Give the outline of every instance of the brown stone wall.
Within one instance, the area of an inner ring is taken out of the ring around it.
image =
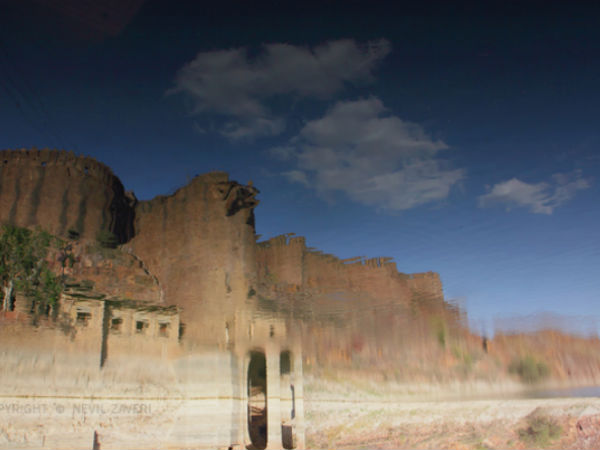
[[[84,238],[94,239],[98,231],[105,230],[112,231],[123,243],[132,236],[133,199],[126,196],[122,184],[108,167],[88,157],[77,156],[71,152],[33,149],[29,150],[0,150],[0,221],[26,227],[40,226],[51,233],[60,236],[66,236],[68,229],[75,229]]]
[[[344,262],[333,256],[310,252],[305,256],[305,274],[307,286],[311,288],[316,287],[321,291],[344,291],[365,293],[372,298],[400,303],[407,303],[410,298],[410,291],[407,284],[407,276],[397,272],[395,264],[389,263],[387,258],[376,258],[351,262]]]
[[[425,273],[421,273],[411,274],[408,280],[408,285],[413,293],[418,299],[439,300],[443,299],[443,293],[441,280],[439,274],[432,272],[427,272]]]
[[[281,235],[264,242],[259,243],[256,250],[257,256],[257,272],[259,279],[264,279],[276,284],[282,284],[295,286],[299,287],[303,286],[304,281],[303,276],[303,260],[306,249],[304,237],[288,237],[291,235]]]
[[[289,238],[286,234],[258,244],[257,259],[260,296],[273,299],[268,306],[274,310],[290,314],[295,320],[290,325],[291,329],[297,329],[302,337],[303,355],[319,367],[349,367],[367,370],[371,369],[394,370],[401,368],[407,375],[413,368],[406,366],[405,361],[419,361],[419,355],[438,351],[441,347],[436,338],[439,327],[459,329],[457,311],[444,301],[440,276],[434,272],[407,274],[399,273],[394,262],[385,257],[366,259],[359,257],[345,260],[306,248],[303,238]]]
[[[349,298],[361,298],[406,304],[417,295],[431,299],[443,300],[441,281],[438,274],[432,272],[409,275],[397,272],[396,263],[390,262],[391,258],[381,257],[368,259],[356,258],[341,261],[338,257],[307,249],[303,237],[291,237],[284,235],[259,243],[257,247],[257,271],[259,280],[263,286],[270,286],[275,291],[295,292],[300,291],[314,295],[332,293],[342,294]]]
[[[135,236],[129,245],[132,250],[158,278],[163,288],[166,302],[180,306],[182,321],[185,325],[185,335],[213,341],[225,339],[225,325],[233,319],[236,308],[243,308],[248,301],[251,286],[256,278],[254,217],[253,209],[257,202],[254,197],[258,190],[228,180],[227,173],[216,172],[196,177],[187,185],[170,196],[161,196],[149,201],[139,203],[136,209]]]

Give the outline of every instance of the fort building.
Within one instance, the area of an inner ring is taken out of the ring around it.
[[[100,448],[304,448],[303,364],[317,329],[333,334],[338,326],[323,319],[343,299],[345,304],[370,309],[410,308],[416,302],[450,316],[437,273],[407,275],[399,272],[390,258],[342,260],[307,247],[304,238],[286,235],[258,243],[253,221],[258,189],[231,181],[223,171],[198,176],[172,194],[140,202],[106,166],[92,159],[61,151],[29,149],[0,151],[0,222],[25,227],[40,227],[65,240],[72,239],[77,262],[66,270],[65,289],[59,302],[57,320],[47,318],[32,326],[27,299],[18,293],[11,309],[0,314],[0,394],[8,406],[0,414],[7,418],[1,447]],[[96,239],[101,232],[113,233],[120,246],[115,250],[97,249]],[[348,322],[368,320],[348,310]],[[339,334],[340,349],[353,336]]]

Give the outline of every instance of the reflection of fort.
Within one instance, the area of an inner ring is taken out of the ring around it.
[[[62,297],[58,321],[43,320],[40,326],[32,327],[27,303],[17,298],[14,310],[0,314],[0,395],[18,406],[0,412],[0,447],[104,448],[300,448],[304,447],[302,357],[309,342],[318,359],[323,346],[318,336],[334,336],[327,342],[343,355],[365,329],[378,342],[390,341],[390,334],[401,327],[377,327],[378,320],[387,319],[391,310],[411,311],[417,299],[424,307],[446,313],[438,274],[402,275],[388,258],[343,261],[306,247],[303,238],[278,237],[258,244],[254,224],[257,188],[230,181],[226,173],[216,171],[196,177],[171,195],[138,202],[107,167],[92,159],[50,150],[0,151],[0,221],[27,227],[40,226],[60,237],[80,236],[73,246],[78,262],[65,273],[72,285]],[[117,250],[97,249],[96,235],[108,231],[115,235],[121,245]],[[339,327],[322,334],[317,328],[343,305],[334,323]],[[15,414],[27,402],[35,402],[37,414]]]

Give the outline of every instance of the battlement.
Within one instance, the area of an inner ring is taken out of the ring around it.
[[[305,237],[299,236],[295,236],[295,233],[288,233],[282,235],[276,236],[265,241],[258,242],[257,245],[262,248],[281,247],[288,247],[297,246],[301,247],[306,248]]]
[[[312,255],[321,257],[322,259],[334,264],[341,265],[350,265],[355,264],[370,268],[379,268],[387,266],[391,266],[396,267],[392,257],[379,257],[367,258],[363,256],[354,257],[345,259],[341,259],[332,254],[325,254],[320,250],[310,247],[306,247],[306,238],[302,236],[295,236],[295,233],[288,233],[276,236],[264,241],[256,243],[260,249],[280,249],[296,247],[302,248],[302,251]]]
[[[290,233],[271,238],[257,244],[257,275],[263,286],[275,292],[298,292],[302,290],[316,295],[336,293],[351,297],[357,295],[368,298],[393,302],[400,304],[409,302],[412,298],[443,299],[440,277],[432,272],[417,274],[407,274],[399,272],[392,257],[377,257],[367,258],[363,256],[341,259],[334,255],[306,246],[305,239]]]
[[[339,261],[343,264],[348,265],[356,264],[371,268],[379,268],[387,266],[396,267],[392,257],[378,257],[368,258],[361,256],[344,259]]]

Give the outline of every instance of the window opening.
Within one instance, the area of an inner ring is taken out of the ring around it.
[[[122,330],[123,319],[119,317],[116,317],[111,319],[111,332],[116,333],[116,334],[121,332]]]
[[[91,320],[91,314],[90,312],[82,311],[78,311],[76,317],[76,324],[80,326],[84,326],[84,327],[88,325],[90,320]]]
[[[145,334],[149,326],[148,322],[144,320],[137,320],[136,323],[136,333],[143,334]]]

